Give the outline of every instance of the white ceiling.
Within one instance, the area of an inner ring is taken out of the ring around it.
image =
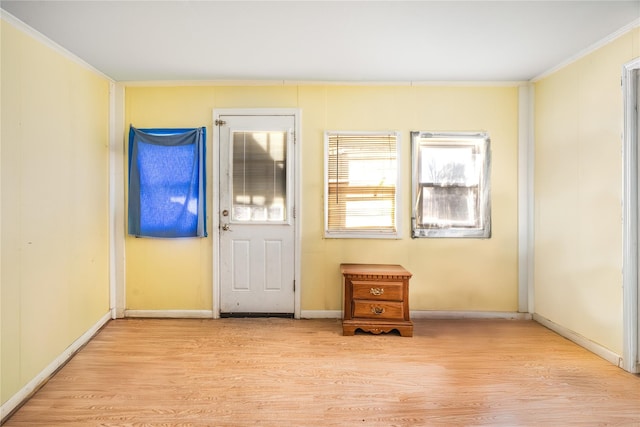
[[[116,81],[257,80],[368,82],[433,81],[520,81],[532,79],[640,19],[640,0],[626,1],[274,1],[62,1],[0,0],[0,7],[76,55]]]

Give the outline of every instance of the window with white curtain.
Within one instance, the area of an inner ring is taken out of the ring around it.
[[[412,152],[412,199],[413,203],[412,224],[412,237],[466,237],[489,238],[491,234],[490,193],[490,139],[487,133],[449,133],[411,132]]]
[[[326,131],[325,136],[325,237],[348,238],[399,238],[398,216],[399,196],[399,158],[400,136],[396,131],[382,132],[364,132]]]

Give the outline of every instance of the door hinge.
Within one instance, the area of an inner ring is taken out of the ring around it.
[[[214,123],[215,123],[216,126],[221,126],[226,125],[227,122],[223,120],[217,119],[216,119]]]
[[[293,211],[292,213],[293,219],[296,219],[296,209],[297,208],[293,207]]]
[[[296,289],[296,283],[294,279],[293,284],[293,290],[295,293]]]

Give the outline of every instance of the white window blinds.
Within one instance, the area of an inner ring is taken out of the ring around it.
[[[397,196],[399,135],[395,132],[374,133],[364,132],[325,132],[326,157],[325,236],[330,237],[396,237],[398,230],[396,213],[398,204]]]

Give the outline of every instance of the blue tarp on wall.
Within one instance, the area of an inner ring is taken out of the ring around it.
[[[170,238],[181,237],[203,237],[207,236],[206,225],[206,210],[205,151],[206,131],[205,127],[188,129],[138,129],[131,126],[129,137],[129,190],[128,233],[133,236]]]

